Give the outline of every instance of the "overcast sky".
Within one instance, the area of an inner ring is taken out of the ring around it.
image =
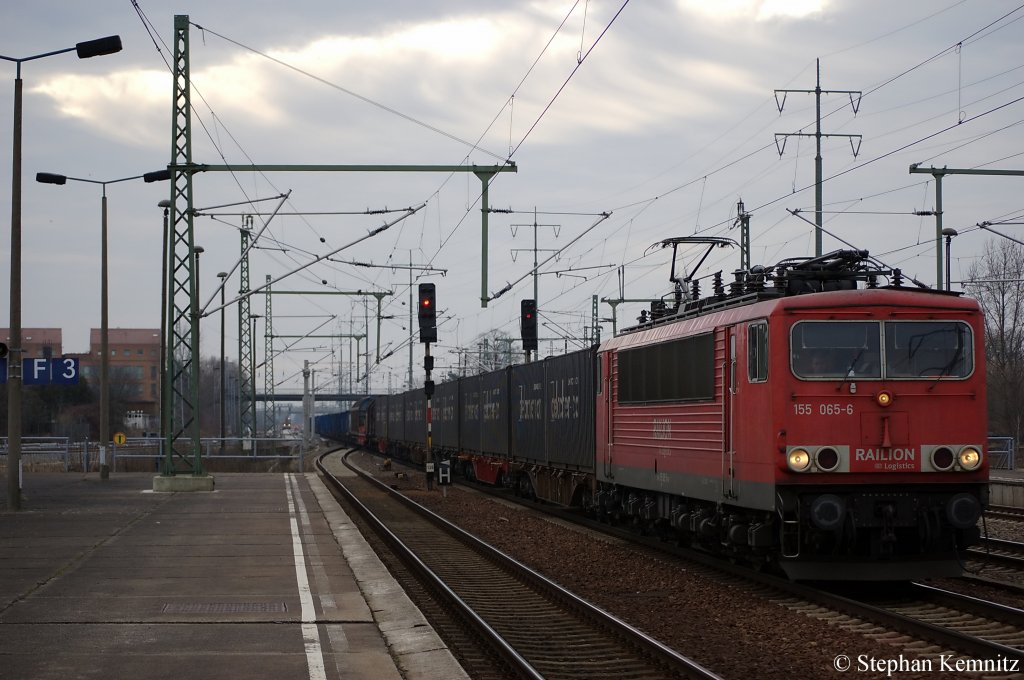
[[[798,209],[814,220],[814,138],[788,136],[781,158],[775,133],[814,133],[814,94],[789,93],[780,114],[774,90],[813,90],[820,58],[822,104],[824,183],[825,229],[931,285],[936,278],[934,217],[913,215],[936,205],[932,176],[908,173],[910,163],[951,168],[1024,169],[1024,10],[1015,2],[968,0],[788,0],[564,1],[269,2],[130,0],[36,1],[7,8],[0,30],[0,53],[19,59],[117,33],[123,52],[81,61],[72,53],[24,63],[23,326],[63,328],[66,352],[86,352],[89,328],[100,326],[100,186],[36,184],[37,171],[108,181],[163,168],[170,161],[173,15],[190,16],[194,163],[316,164],[516,164],[519,172],[499,175],[490,185],[490,206],[516,212],[490,214],[489,294],[523,278],[532,266],[534,208],[541,260],[564,248],[540,275],[541,337],[580,336],[590,323],[591,296],[619,297],[618,267],[623,266],[625,298],[657,297],[669,291],[667,251],[644,252],[664,237],[702,235],[734,238],[737,200],[751,212],[752,261],[763,264],[814,253],[813,227],[786,211]],[[437,366],[453,365],[456,348],[476,350],[477,336],[497,330],[518,337],[519,300],[533,295],[529,276],[481,308],[480,181],[469,173],[211,173],[195,176],[196,208],[259,201],[204,213],[272,212],[280,194],[291,192],[249,259],[252,285],[284,275],[401,215],[321,214],[424,206],[414,215],[334,257],[379,265],[414,263],[448,271],[413,274],[436,283],[442,314]],[[169,186],[132,181],[108,186],[111,272],[110,327],[158,327],[160,301],[161,200],[169,197]],[[407,375],[409,271],[321,262],[274,285],[276,290],[385,290],[382,351],[396,353],[372,369],[373,389],[400,384]],[[963,280],[993,235],[974,226],[981,221],[1023,221],[1022,177],[949,176],[943,182],[944,224],[961,232],[953,243],[953,281]],[[273,296],[274,335],[362,334],[364,310],[357,296]],[[215,292],[218,272],[237,269],[240,214],[197,217],[202,302]],[[276,339],[275,380],[285,389],[298,387],[302,360],[314,361],[322,383],[350,354],[328,338]],[[15,65],[4,61],[9,85],[0,89],[2,123],[0,281],[9,282],[11,130]],[[711,254],[698,276],[739,266],[739,249],[720,249]],[[203,354],[214,355],[219,345],[219,312],[202,320]],[[228,307],[228,358],[237,357],[237,310]],[[634,321],[642,305],[621,305],[619,327]],[[7,294],[0,299],[0,326],[10,321]],[[238,292],[237,270],[226,285],[229,300]],[[259,319],[257,357],[262,363],[264,323]],[[253,313],[264,313],[265,296],[252,297]],[[825,251],[846,245],[826,233]],[[1002,232],[1024,238],[1018,226],[1006,225]],[[418,344],[415,377],[422,380]],[[257,232],[270,217],[256,215]]]

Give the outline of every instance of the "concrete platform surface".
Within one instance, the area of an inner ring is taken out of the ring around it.
[[[152,473],[118,473],[105,480],[79,473],[26,474],[22,511],[6,512],[5,484],[0,496],[0,678],[69,680],[74,678],[221,679],[407,679],[465,678],[464,672],[384,568],[315,474],[218,474],[213,492],[159,493],[152,491]]]

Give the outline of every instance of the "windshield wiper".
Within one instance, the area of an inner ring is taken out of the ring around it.
[[[841,391],[844,386],[852,376],[854,371],[854,368],[861,357],[867,349],[865,345],[859,351],[850,363],[844,374],[843,379],[837,387],[837,391]]]
[[[932,384],[929,386],[928,391],[932,391],[937,383],[943,378],[951,374],[953,367],[961,360],[963,353],[963,346],[958,347],[951,360],[946,365],[941,368],[939,373],[935,378]]]

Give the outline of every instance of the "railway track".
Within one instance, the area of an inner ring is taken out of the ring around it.
[[[706,567],[711,578],[717,577],[733,585],[746,581],[752,593],[858,633],[876,627],[869,637],[889,638],[892,643],[906,647],[911,655],[923,651],[934,654],[951,653],[974,659],[1015,659],[1024,669],[1024,611],[923,584],[912,583],[886,588],[887,595],[881,599],[871,585],[851,595],[845,591],[797,583],[723,562],[717,558],[689,550],[672,547],[656,539],[651,539],[589,521],[580,522],[580,518],[547,506],[532,504],[499,492],[498,496],[506,501],[525,505],[540,512],[585,525],[589,528],[631,541],[660,553],[667,553]],[[992,539],[989,550],[1002,543],[1000,550],[1005,553],[1016,552],[1024,561],[1024,545]],[[488,489],[472,486],[487,493]],[[900,635],[893,639],[893,630]]]
[[[987,519],[999,519],[1019,521],[1024,521],[1024,508],[1009,506],[1003,506],[993,505],[986,509],[984,514]]]
[[[914,641],[925,641],[936,646],[928,652],[935,655],[945,652],[964,655],[973,659],[1008,659],[1024,665],[1024,611],[919,583],[902,584],[896,593],[882,597],[857,595],[851,596],[835,590],[812,588],[798,584],[787,587],[788,591],[829,609],[909,636],[906,646],[911,647]]]
[[[473,677],[495,677],[495,665],[504,666],[504,677],[561,679],[644,678],[718,678],[713,673],[608,614],[583,601],[508,556],[497,551],[381,483],[349,467],[357,476],[337,476],[326,469],[321,458],[317,465],[331,488],[368,523],[445,612],[448,618],[457,618],[462,632],[454,646],[463,648],[463,657],[480,668],[466,668]],[[471,651],[481,642],[489,651],[485,654]]]
[[[972,548],[967,551],[971,558],[981,561],[1011,567],[1018,571],[1024,571],[1024,543],[994,538],[982,538],[980,545]]]

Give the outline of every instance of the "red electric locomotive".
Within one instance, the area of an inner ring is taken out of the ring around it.
[[[987,502],[987,421],[982,314],[976,301],[945,292],[904,286],[900,271],[872,268],[864,251],[838,251],[818,258],[786,261],[771,269],[741,273],[728,289],[718,280],[712,297],[678,294],[672,310],[657,304],[639,326],[603,343],[599,348],[593,508],[756,562],[775,563],[794,579],[901,579],[961,573],[960,552],[978,538],[977,522]]]

